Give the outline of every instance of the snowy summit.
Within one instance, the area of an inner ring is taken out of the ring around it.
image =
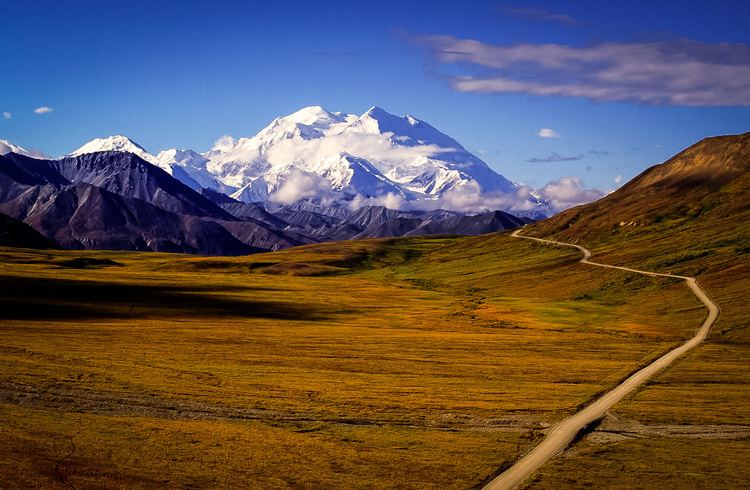
[[[121,135],[116,135],[105,138],[97,138],[87,143],[68,155],[72,157],[91,153],[107,151],[128,152],[138,156],[149,163],[156,164],[157,160],[154,156],[149,153],[141,146],[129,138]]]
[[[338,203],[356,207],[370,204],[398,208],[496,208],[519,212],[542,211],[539,200],[523,188],[500,175],[456,141],[427,123],[411,115],[396,116],[378,107],[371,108],[361,115],[331,112],[319,106],[310,106],[273,121],[254,136],[235,139],[229,136],[220,138],[211,150],[202,154],[189,150],[167,149],[155,156],[127,137],[119,136],[93,140],[75,151],[70,156],[101,151],[128,151],[161,168],[194,189],[209,188],[246,202],[269,202],[289,204],[302,200],[310,200],[324,204]]]
[[[20,146],[14,144],[6,140],[0,139],[0,155],[4,155],[10,153],[14,153],[34,158],[41,159],[48,158],[45,154],[39,151],[35,150],[28,150]]]

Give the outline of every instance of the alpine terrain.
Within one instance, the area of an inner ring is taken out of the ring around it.
[[[605,198],[535,223],[497,211],[469,215],[449,210],[398,210],[380,206],[342,207],[307,201],[246,203],[205,187],[198,192],[132,152],[103,151],[51,161],[9,153],[0,159],[0,237],[10,246],[0,247],[0,363],[0,411],[5,438],[0,451],[0,479],[28,486],[160,486],[166,481],[184,486],[479,488],[487,484],[506,488],[515,481],[533,488],[597,487],[603,483],[618,488],[748,488],[750,471],[736,462],[748,455],[750,380],[747,290],[750,286],[748,153],[750,134],[705,139],[648,171]],[[209,254],[263,252],[239,257],[200,257],[138,250],[195,251]],[[57,250],[28,225],[67,248],[121,248],[135,251]],[[415,236],[454,230],[470,234],[515,227],[514,233]],[[285,250],[261,252],[274,243]]]
[[[194,189],[206,188],[224,193],[242,202],[292,204],[301,200],[309,200],[327,205],[343,205],[356,208],[368,204],[384,205],[391,208],[427,210],[441,208],[455,208],[459,196],[482,194],[503,198],[502,210],[519,215],[539,217],[551,210],[526,188],[503,177],[453,139],[413,116],[395,116],[378,107],[373,107],[360,116],[328,111],[319,106],[311,106],[275,120],[253,137],[235,139],[228,136],[221,138],[210,151],[200,154],[191,150],[168,149],[155,156],[131,140],[121,135],[92,140],[70,154],[74,156],[104,151],[130,152],[159,167]]]
[[[252,138],[223,138],[209,151],[201,154],[188,149],[167,149],[155,155],[123,135],[94,139],[69,154],[53,160],[4,141],[0,143],[0,212],[27,223],[47,238],[65,248],[169,251],[217,255],[234,255],[334,240],[438,234],[482,234],[517,227],[543,217],[553,209],[532,191],[501,176],[451,138],[413,116],[398,117],[375,106],[360,116],[329,111],[315,105],[276,119]]]

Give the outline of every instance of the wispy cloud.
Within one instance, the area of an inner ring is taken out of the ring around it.
[[[553,130],[549,128],[541,128],[537,133],[539,137],[546,138],[560,138],[561,136],[560,134]]]
[[[518,93],[534,95],[583,98],[596,101],[626,101],[654,105],[697,106],[750,106],[750,45],[725,43],[711,44],[688,40],[625,43],[611,42],[579,47],[556,44],[535,44],[493,45],[470,39],[463,39],[450,36],[428,36],[418,40],[429,48],[438,62],[455,65],[466,74],[450,76],[451,85],[456,91],[488,93]],[[479,76],[468,70],[471,65],[482,68],[485,73]]]
[[[610,156],[612,152],[607,151],[597,150],[588,150],[587,154],[595,156]]]
[[[571,26],[576,24],[576,20],[572,17],[568,15],[553,12],[543,9],[514,7],[500,8],[503,13],[517,17],[538,21],[545,21],[554,22],[566,25]]]
[[[536,157],[526,160],[526,162],[535,163],[545,163],[560,162],[575,161],[582,160],[585,156],[582,154],[571,156],[562,156],[558,154],[553,152],[547,157]]]
[[[48,113],[53,112],[54,109],[50,107],[46,106],[42,106],[35,109],[34,110],[35,113],[38,114],[44,114]]]
[[[621,175],[618,174],[614,179],[615,184],[619,184],[621,183],[623,179]]]
[[[3,112],[2,115],[4,119],[8,120],[12,118],[12,114],[13,113],[5,111],[7,112]]]

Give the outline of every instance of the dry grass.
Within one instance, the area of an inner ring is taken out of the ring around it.
[[[747,298],[750,287],[750,175],[747,171],[747,135],[743,135],[744,153],[736,155],[723,147],[701,155],[694,163],[701,165],[707,159],[734,158],[733,165],[744,168],[744,172],[714,185],[708,176],[683,188],[632,189],[629,193],[615,193],[594,204],[566,212],[532,227],[528,232],[538,236],[552,236],[577,242],[591,249],[596,261],[657,271],[695,276],[707,292],[721,306],[721,314],[707,341],[614,408],[618,415],[645,424],[693,424],[750,425],[750,303]],[[537,484],[540,488],[564,486],[583,486],[585,481],[611,482],[614,487],[747,488],[749,476],[745,469],[750,443],[746,438],[728,442],[671,438],[662,440],[651,437],[611,445],[589,442],[585,452],[573,451],[542,469]],[[690,468],[697,468],[695,476],[686,474]],[[648,475],[642,482],[636,475]]]
[[[521,433],[498,431],[457,432],[426,428],[355,426],[320,423],[276,424],[254,421],[164,419],[145,416],[114,416],[83,413],[59,413],[4,404],[2,408],[4,446],[0,477],[4,483],[21,487],[95,487],[128,488],[164,486],[197,487],[289,488],[420,487],[439,478],[442,482],[434,487],[461,488],[527,441]]]
[[[750,484],[750,467],[744,463],[750,458],[750,447],[747,440],[697,439],[668,437],[641,437],[602,444],[583,441],[572,451],[547,463],[525,487],[534,489],[561,488],[659,489],[748,488]]]
[[[570,413],[691,333],[703,315],[694,298],[676,281],[605,272],[578,265],[576,252],[540,246],[500,235],[471,238],[417,238],[328,244],[242,258],[203,258],[174,255],[101,252],[35,252],[2,248],[0,258],[3,321],[0,327],[0,398],[7,442],[0,449],[0,474],[21,485],[152,486],[160,482],[172,485],[378,487],[468,487],[479,484],[535,443],[540,429]]]

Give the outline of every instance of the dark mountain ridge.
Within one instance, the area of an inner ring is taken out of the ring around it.
[[[29,225],[4,214],[0,214],[0,246],[37,249],[60,248],[57,244],[42,235]]]
[[[231,220],[236,219],[212,201],[171,176],[163,170],[130,153],[109,151],[64,158],[53,162],[54,168],[65,178],[73,183],[87,183],[126,197],[144,200],[166,210],[180,214]]]
[[[0,211],[31,226],[44,236],[66,248],[145,250],[220,255],[237,255],[325,241],[424,234],[477,234],[499,231],[531,222],[499,211],[469,215],[444,210],[426,211],[398,211],[379,206],[369,206],[354,210],[342,206],[330,207],[301,203],[286,207],[274,206],[269,209],[257,204],[239,202],[223,194],[205,189],[198,192],[133,153],[106,151],[53,160],[41,160],[11,153],[0,157]]]

